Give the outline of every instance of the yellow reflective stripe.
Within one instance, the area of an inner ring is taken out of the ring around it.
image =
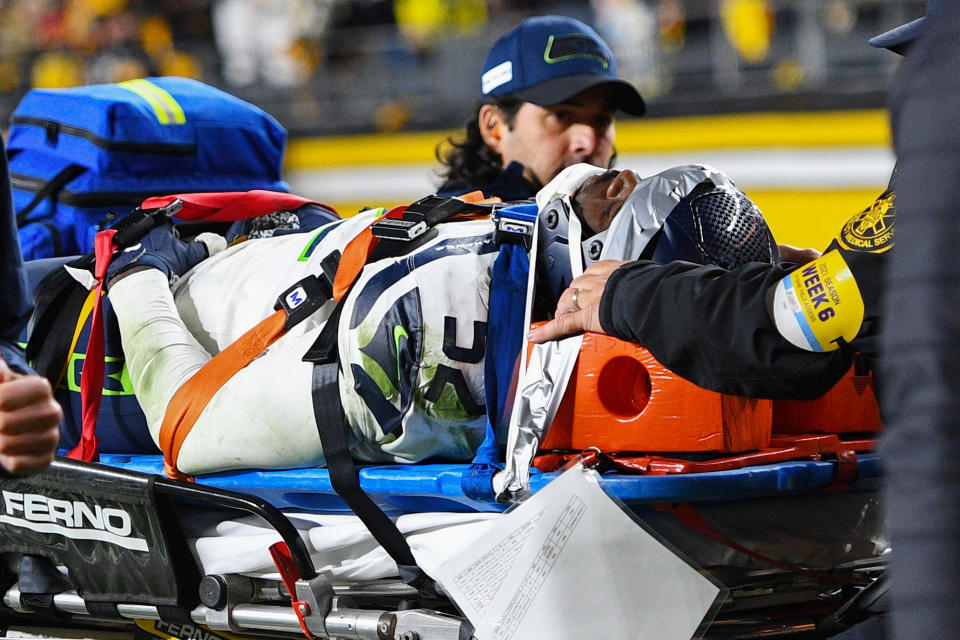
[[[175,636],[156,628],[156,623],[152,620],[135,619],[135,623],[139,628],[153,636],[166,640],[178,640]]]
[[[132,80],[118,83],[121,87],[125,88],[135,93],[146,101],[153,110],[155,115],[160,123],[165,125],[170,124],[170,116],[164,108],[163,104],[155,98],[155,96],[143,87],[140,80]]]
[[[214,630],[204,625],[182,625],[175,623],[142,619],[135,619],[135,624],[143,631],[155,637],[165,640],[179,640],[198,637],[215,639],[234,640],[242,640],[241,636],[219,630]],[[170,635],[174,632],[178,635]]]
[[[160,124],[184,124],[186,119],[182,108],[173,96],[161,88],[145,79],[136,79],[119,83],[118,85],[135,93],[147,101],[153,110]]]
[[[174,97],[166,91],[157,85],[142,78],[142,86],[149,91],[164,104],[167,111],[170,115],[174,124],[183,124],[187,121],[182,108]]]
[[[103,396],[131,396],[135,394],[123,356],[104,356],[104,365],[111,365],[110,369],[116,369],[115,363],[120,363],[120,370],[114,373],[106,373],[104,383],[109,378],[117,381],[120,385],[120,389],[111,389],[104,386],[102,390]],[[66,388],[72,392],[81,392],[81,386],[82,370],[87,353],[71,353],[68,363],[66,375]]]
[[[59,386],[66,375],[66,385],[69,391],[80,392],[80,386],[76,383],[78,367],[82,367],[86,354],[75,352],[82,331],[91,315],[96,297],[96,286],[89,292],[82,306],[78,316],[74,333],[68,353],[68,356],[54,386]],[[104,388],[102,392],[104,396],[129,396],[134,394],[128,370],[125,363],[118,372],[105,374],[107,377],[117,380],[121,387],[120,391]],[[117,362],[123,362],[123,357],[105,356],[104,363]]]

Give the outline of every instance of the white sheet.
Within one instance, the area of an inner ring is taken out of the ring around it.
[[[285,513],[299,531],[318,571],[325,572],[334,578],[345,580],[371,580],[398,576],[396,564],[380,546],[359,519],[352,515],[327,515],[303,513]],[[202,517],[190,518],[186,534],[205,574],[239,574],[270,579],[280,579],[268,551],[270,545],[280,540],[280,536],[258,518],[252,516],[239,519],[211,522]],[[430,575],[436,566],[463,551],[479,536],[486,532],[500,514],[493,513],[417,513],[398,516],[397,525],[406,538],[419,565]]]

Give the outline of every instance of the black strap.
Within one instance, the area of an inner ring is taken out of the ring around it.
[[[31,320],[32,327],[26,348],[27,359],[38,373],[47,378],[56,389],[67,366],[73,336],[80,313],[89,291],[63,267],[57,267],[40,281],[34,292],[34,310]],[[119,248],[130,246],[137,242],[155,226],[162,223],[176,210],[175,205],[180,200],[176,200],[161,209],[142,210],[138,208],[112,226],[118,231],[113,243]],[[93,251],[71,261],[64,266],[93,273],[95,258]],[[52,229],[53,225],[45,221],[38,221]]]
[[[80,312],[89,292],[64,268],[68,266],[82,268],[82,258],[56,268],[41,280],[34,291],[34,310],[31,320],[33,326],[26,347],[26,357],[36,371],[48,379],[56,389],[69,358],[72,339]]]
[[[194,624],[194,621],[189,611],[177,606],[165,605],[157,605],[156,609],[161,621],[173,625],[181,625]]]
[[[86,171],[87,169],[81,165],[71,164],[64,168],[49,181],[35,194],[33,200],[17,213],[16,219],[18,228],[27,222],[27,216],[42,202],[48,198],[53,197],[68,183]]]
[[[113,619],[122,617],[118,610],[118,604],[113,602],[104,602],[85,600],[84,605],[89,613],[94,617]]]
[[[424,574],[417,564],[408,544],[394,522],[386,514],[366,493],[361,487],[357,470],[349,448],[347,424],[344,418],[338,387],[339,363],[335,361],[328,363],[316,363],[313,368],[312,397],[315,418],[332,486],[336,492],[360,519],[378,542],[397,563],[403,581],[423,592],[433,591],[432,580]]]
[[[274,306],[275,310],[283,309],[287,315],[283,330],[288,330],[305,320],[324,304],[332,298],[332,284],[322,273],[321,276],[309,275],[297,282],[280,294]]]
[[[21,557],[18,575],[18,587],[21,594],[58,594],[75,587],[70,580],[56,569],[50,559],[44,556],[26,554]]]
[[[408,206],[404,212],[402,220],[387,218],[383,218],[371,227],[371,232],[380,239],[366,261],[370,263],[384,258],[401,256],[411,253],[434,238],[437,234],[436,226],[449,220],[455,216],[481,213],[492,214],[495,206],[491,204],[480,204],[465,202],[455,197],[431,195],[423,198]],[[422,224],[422,230],[407,237],[400,237],[404,234],[378,233],[377,227],[384,224],[388,225],[403,222],[412,228]]]
[[[395,524],[361,487],[357,470],[350,451],[347,425],[338,388],[339,366],[339,351],[337,347],[337,333],[347,293],[337,305],[309,351],[303,356],[304,361],[313,363],[312,398],[315,419],[332,486],[335,491],[361,520],[377,541],[397,563],[402,580],[426,595],[436,594],[433,581],[419,567],[405,539]],[[479,206],[450,198],[428,197],[410,206],[407,211],[412,217],[420,216],[430,227],[455,215],[473,210]],[[382,239],[368,261],[410,253],[432,237],[433,233],[429,232],[409,241]],[[324,259],[324,271],[332,282],[339,261],[339,255]]]

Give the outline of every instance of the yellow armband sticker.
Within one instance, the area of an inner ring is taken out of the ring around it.
[[[796,346],[807,350],[819,352],[839,349],[839,339],[849,342],[853,340],[859,331],[864,318],[864,306],[858,286],[848,266],[838,250],[832,250],[814,261],[799,268],[781,280],[775,287],[772,315],[774,323],[783,337]]]

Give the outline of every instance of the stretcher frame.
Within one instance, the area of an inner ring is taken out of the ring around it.
[[[132,479],[157,496],[158,520],[171,520],[170,504],[197,503],[256,515],[279,533],[294,580],[283,586],[237,575],[201,576],[196,568],[180,572],[183,579],[181,606],[156,606],[136,601],[90,602],[81,597],[85,588],[67,588],[43,598],[24,593],[14,574],[4,583],[0,619],[7,625],[74,627],[103,631],[160,625],[205,628],[210,637],[291,637],[423,640],[469,640],[473,628],[442,595],[427,601],[400,580],[335,584],[317,572],[297,532],[279,509],[344,512],[348,509],[333,492],[326,469],[225,472],[199,477],[194,485],[161,477],[163,461],[160,456],[104,455],[100,464],[58,459],[47,473],[22,481],[42,492],[46,474],[64,474],[81,488],[99,474]],[[844,461],[839,457],[787,461],[704,473],[645,475],[607,472],[602,475],[603,488],[648,524],[672,518],[660,505],[686,504],[704,512],[732,505],[772,499],[782,506],[795,499],[818,500],[842,493],[875,496],[881,471],[875,454],[866,451]],[[850,613],[842,607],[860,594],[882,574],[886,558],[880,553],[846,562],[823,571],[806,572],[803,568],[748,560],[741,568],[710,571],[731,589],[704,638],[784,638],[825,637],[823,629],[843,629],[836,612]],[[360,469],[361,486],[389,513],[428,511],[502,511],[506,505],[465,495],[459,482],[470,465],[454,464],[366,466]],[[530,485],[536,492],[557,474],[533,473]],[[173,539],[177,566],[190,563],[181,540]],[[700,532],[683,543],[700,545]],[[164,534],[175,539],[177,527],[172,525]],[[11,529],[0,517],[0,534]],[[665,532],[667,539],[678,530],[671,525]]]
[[[48,471],[19,483],[44,495],[46,478],[59,474],[83,496],[93,478],[107,477],[139,487],[133,491],[156,525],[156,544],[164,548],[175,574],[167,576],[171,591],[160,594],[127,593],[122,597],[85,597],[95,590],[80,577],[82,560],[59,558],[51,547],[4,544],[11,525],[0,517],[0,552],[63,562],[73,583],[55,584],[39,594],[35,584],[26,589],[21,570],[12,569],[0,583],[0,623],[123,631],[152,620],[169,625],[200,625],[220,637],[259,636],[415,640],[470,640],[474,629],[441,594],[425,596],[397,579],[364,583],[335,583],[317,572],[296,531],[279,509],[345,514],[349,508],[335,493],[326,469],[220,472],[199,477],[194,485],[164,478],[162,456],[107,454],[98,465],[58,459]],[[716,470],[708,463],[659,459],[641,475],[606,471],[601,478],[604,489],[686,555],[703,563],[695,552],[699,544],[742,556],[735,566],[716,565],[704,567],[730,588],[726,599],[704,638],[820,638],[839,630],[863,613],[862,596],[879,584],[886,560],[880,551],[810,570],[732,540],[722,541],[679,520],[673,505],[693,505],[694,511],[707,515],[746,504],[767,502],[780,509],[795,501],[826,501],[837,495],[865,496],[869,500],[878,496],[880,469],[870,444],[838,444],[813,451],[802,447],[781,459],[759,458]],[[266,583],[235,574],[202,576],[177,526],[176,504],[201,504],[256,515],[276,531],[284,542],[271,549],[285,580]],[[360,486],[388,513],[433,512],[501,512],[507,507],[490,497],[468,495],[462,483],[471,466],[460,464],[370,465],[359,469]],[[536,493],[557,474],[532,472],[529,488]]]

